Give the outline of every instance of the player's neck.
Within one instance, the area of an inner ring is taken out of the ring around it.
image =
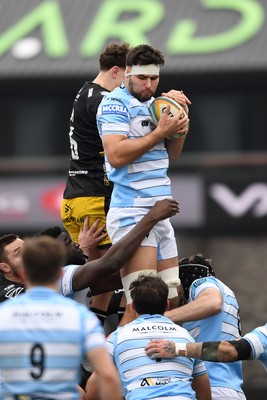
[[[31,289],[37,287],[41,287],[54,290],[54,291],[58,291],[58,283],[56,282],[55,284],[51,283],[52,284],[40,284],[42,283],[38,284],[34,283],[35,284],[29,283],[27,285],[27,289]]]
[[[99,85],[105,89],[109,91],[111,91],[114,89],[114,85],[112,77],[108,73],[108,71],[102,72],[104,71],[100,71],[99,73],[93,81],[93,83],[95,83]]]

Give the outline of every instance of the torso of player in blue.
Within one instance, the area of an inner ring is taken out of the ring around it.
[[[195,300],[205,289],[212,288],[217,290],[221,293],[223,300],[223,308],[221,312],[203,319],[184,323],[182,327],[186,328],[197,342],[209,341],[234,340],[240,338],[239,306],[233,291],[217,278],[213,277],[206,277],[195,280],[190,287],[189,302]],[[205,362],[209,376],[211,386],[230,388],[234,390],[242,392],[242,385],[243,381],[242,374],[242,364],[240,360],[229,364],[223,363],[219,363]]]
[[[168,154],[163,141],[161,141],[140,157],[132,162],[115,170],[111,165],[106,157],[106,167],[109,179],[114,183],[114,187],[110,207],[149,207],[153,206],[155,202],[164,198],[171,198],[171,186],[169,177],[167,175],[169,164]],[[155,128],[150,117],[149,107],[153,99],[145,102],[141,102],[129,93],[125,87],[120,87],[104,97],[98,109],[97,118],[98,129],[101,137],[108,135],[125,135],[129,139],[134,140],[143,137],[151,132]]]
[[[194,340],[188,332],[165,317],[160,315],[152,315],[146,314],[139,317],[132,322],[114,331],[108,338],[107,342],[108,350],[117,366],[124,390],[124,395],[127,400],[137,400],[152,399],[160,397],[178,399],[195,399],[195,393],[192,389],[191,382],[193,377],[207,372],[203,361],[182,357],[176,357],[172,359],[163,359],[159,362],[153,360],[145,354],[144,349],[149,340],[157,338],[162,339],[172,340],[176,342],[193,342]]]

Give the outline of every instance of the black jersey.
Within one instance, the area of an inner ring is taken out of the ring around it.
[[[12,299],[16,298],[18,295],[25,292],[25,286],[22,284],[17,283],[9,280],[5,278],[3,274],[0,273],[0,302],[4,302],[5,300]]]
[[[97,109],[103,97],[108,91],[96,83],[86,82],[77,95],[74,101],[70,122],[70,148],[71,154],[70,163],[70,167],[65,190],[63,196],[66,199],[70,198],[94,196],[99,196],[110,197],[112,191],[113,185],[108,179],[105,170],[104,152],[102,142],[98,132],[96,119]]]

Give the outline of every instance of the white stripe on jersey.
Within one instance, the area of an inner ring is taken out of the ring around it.
[[[143,172],[160,169],[166,168],[166,159],[160,159],[157,161],[157,165],[155,165],[155,162],[151,160],[144,161],[142,162],[129,164],[127,168],[128,168],[128,173],[130,174],[134,173]],[[168,182],[170,181],[168,177]]]
[[[240,335],[237,326],[235,326],[229,323],[230,322],[224,322],[223,320],[222,324],[221,331],[226,334],[232,335],[235,339],[240,338]]]
[[[80,329],[80,316],[76,309],[71,305],[66,304],[62,305],[55,304],[48,309],[47,304],[26,304],[22,304],[14,306],[12,312],[10,307],[9,309],[5,308],[1,310],[1,317],[5,322],[5,324],[1,324],[1,332],[9,332],[12,325],[12,332],[17,331],[36,330],[43,331],[47,331],[48,325],[51,332],[52,330],[68,332],[76,331]],[[28,321],[32,321],[28,326]]]
[[[43,344],[44,350],[46,354],[50,354],[53,356],[78,356],[80,353],[80,346],[77,342],[77,344],[66,343],[68,344],[60,343],[46,343],[48,344]],[[21,341],[23,342],[8,344],[9,343],[0,344],[0,351],[1,357],[6,356],[18,356],[16,355],[25,356],[30,356],[33,345],[32,343]]]
[[[40,382],[44,381],[49,382],[59,382],[61,383],[75,381],[77,378],[77,372],[75,369],[61,368],[50,368],[45,369],[40,379],[39,377]],[[29,374],[32,369],[26,368],[3,368],[1,372],[2,380],[10,382],[10,383],[15,382],[21,382],[25,383],[25,382],[29,381]],[[35,367],[32,367],[33,372]]]
[[[128,124],[120,123],[122,124],[110,123],[103,123],[102,126],[102,132],[103,136],[106,135],[114,135],[114,132],[116,132],[116,134],[124,135],[128,136],[129,131],[129,127]]]
[[[133,379],[142,376],[152,376],[156,373],[160,373],[164,374],[164,372],[170,373],[170,371],[173,372],[177,371],[180,373],[184,373],[188,375],[188,380],[192,373],[192,366],[189,368],[182,364],[177,362],[169,361],[168,363],[167,361],[163,363],[151,364],[146,364],[141,366],[137,366],[133,369],[127,370],[124,374],[127,379]]]

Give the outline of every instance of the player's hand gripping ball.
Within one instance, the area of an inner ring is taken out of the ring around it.
[[[150,107],[150,113],[152,121],[155,126],[157,126],[160,119],[162,115],[165,111],[167,106],[169,105],[170,106],[170,110],[169,115],[173,116],[177,114],[183,107],[177,102],[170,98],[164,96],[160,96],[156,98],[155,98],[151,104]],[[167,136],[167,139],[172,140],[185,136],[188,130],[188,128],[185,133],[179,133],[169,136]]]

